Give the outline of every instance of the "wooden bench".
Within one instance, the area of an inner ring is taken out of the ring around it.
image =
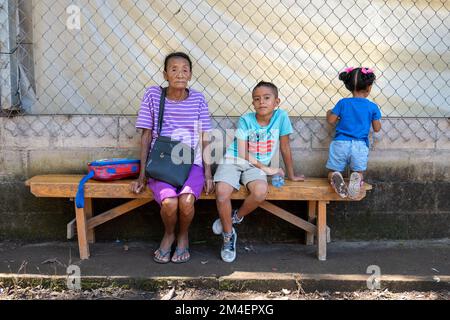
[[[355,201],[341,198],[333,191],[326,178],[308,178],[302,182],[294,182],[287,180],[285,186],[279,189],[270,185],[267,199],[260,207],[288,222],[306,231],[306,245],[314,245],[314,237],[317,237],[317,255],[319,260],[326,260],[326,249],[328,229],[326,219],[326,206],[331,201]],[[80,259],[89,259],[89,243],[95,243],[95,227],[152,201],[153,197],[151,191],[147,189],[141,195],[130,192],[129,185],[132,180],[120,180],[109,182],[103,182],[91,180],[85,184],[85,207],[81,209],[75,207],[76,225],[80,255]],[[77,192],[78,184],[83,175],[39,175],[26,181],[26,185],[30,187],[31,193],[38,197],[75,198]],[[272,200],[308,201],[308,221],[304,220],[293,214],[271,203]],[[93,216],[92,201],[96,198],[128,198],[133,200],[100,214]],[[244,186],[240,191],[233,192],[232,199],[244,200],[249,193]],[[371,185],[366,183],[361,193],[359,200],[365,197],[366,191],[372,189]],[[202,194],[201,199],[215,199],[214,194],[209,195]]]

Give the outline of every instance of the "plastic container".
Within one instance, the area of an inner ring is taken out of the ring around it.
[[[272,185],[277,188],[281,188],[285,184],[284,177],[278,174],[272,176],[271,182],[272,180]]]

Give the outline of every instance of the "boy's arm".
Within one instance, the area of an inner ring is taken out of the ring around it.
[[[280,168],[272,168],[265,165],[260,162],[255,158],[248,152],[248,142],[244,140],[238,139],[237,138],[238,152],[238,156],[241,158],[246,160],[253,165],[258,168],[265,172],[268,175],[272,175],[279,174],[283,176],[284,176],[284,171]]]
[[[332,113],[332,110],[328,110],[327,113],[327,122],[330,124],[336,124],[336,123],[339,119],[339,118],[336,114]]]
[[[379,120],[373,120],[372,123],[373,130],[376,132],[379,132],[381,129],[381,121]]]
[[[288,175],[288,179],[292,180],[293,181],[303,181],[304,179],[304,175],[296,176],[294,172],[292,154],[289,141],[289,135],[285,135],[280,137],[280,147],[284,163],[285,163],[286,170]]]

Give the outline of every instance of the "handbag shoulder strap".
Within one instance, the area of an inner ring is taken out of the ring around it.
[[[164,115],[165,101],[167,90],[167,88],[161,88],[162,91],[161,94],[159,109],[158,122],[158,130],[157,132],[159,137],[162,128],[163,118]]]

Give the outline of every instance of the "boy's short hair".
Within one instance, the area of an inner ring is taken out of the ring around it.
[[[256,89],[260,87],[266,87],[270,88],[273,92],[275,96],[275,98],[278,98],[278,90],[277,86],[270,82],[260,81],[254,88],[252,92],[252,95],[254,95]]]

